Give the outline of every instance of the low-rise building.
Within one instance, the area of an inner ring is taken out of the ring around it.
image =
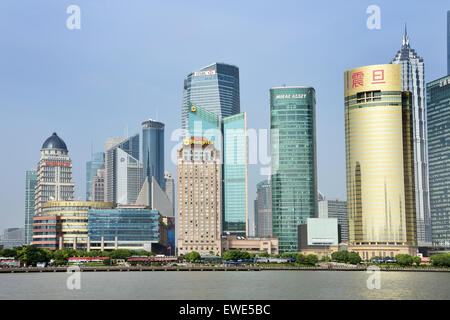
[[[221,243],[221,251],[236,250],[244,251],[255,254],[263,253],[274,254],[278,254],[278,239],[274,237],[251,237],[247,238],[231,235],[222,238]]]

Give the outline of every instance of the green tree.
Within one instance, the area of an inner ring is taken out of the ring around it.
[[[186,261],[190,262],[194,262],[199,261],[201,257],[199,253],[195,251],[193,251],[185,255],[185,257],[184,257]]]
[[[0,257],[15,257],[17,253],[18,249],[16,248],[12,248],[8,249],[4,249],[0,250]]]
[[[403,266],[410,266],[412,265],[414,261],[412,256],[407,254],[399,254],[395,256],[395,261],[396,259],[397,263]]]
[[[20,260],[26,264],[27,265],[36,265],[36,263],[41,262],[49,262],[52,257],[52,253],[51,251],[47,249],[43,249],[32,245],[28,246],[24,246],[18,250],[16,255],[15,258]]]
[[[333,261],[342,262],[340,263],[345,263],[349,261],[349,255],[348,251],[335,251],[337,252],[333,252],[331,256]]]
[[[246,252],[247,251],[233,250],[228,250],[223,253],[222,258],[227,261],[233,260],[246,259],[250,259],[251,257],[250,253]]]
[[[318,262],[318,258],[317,255],[312,254],[308,254],[305,258],[305,263],[309,265],[314,265]]]
[[[361,258],[357,252],[352,252],[348,253],[348,262],[351,264],[359,264],[361,262]]]
[[[269,254],[266,252],[262,252],[264,253],[258,253],[258,257],[269,257]]]
[[[421,257],[417,256],[415,256],[414,258],[413,256],[413,261],[415,265],[419,266],[421,262]]]
[[[299,253],[298,253],[295,258],[296,259],[296,263],[299,264],[306,264],[305,260],[306,258],[303,254]]]
[[[438,254],[435,254],[431,256],[430,260],[432,264],[432,265],[437,266],[446,267],[450,267],[450,253],[442,253]]]

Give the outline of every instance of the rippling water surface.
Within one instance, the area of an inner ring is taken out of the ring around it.
[[[380,289],[368,289],[367,280],[372,275],[365,272],[323,271],[290,271],[216,272],[85,272],[80,274],[81,290],[69,290],[66,283],[70,275],[65,273],[0,274],[0,299],[168,299],[182,300],[187,299],[201,300],[214,299],[259,299],[367,299],[450,299],[450,273],[414,272],[380,272]]]

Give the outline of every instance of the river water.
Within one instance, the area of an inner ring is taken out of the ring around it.
[[[274,271],[182,272],[87,272],[75,274],[59,273],[40,273],[0,274],[0,299],[155,299],[198,300],[220,299],[231,300],[248,299],[252,300],[329,299],[450,299],[450,273],[438,272],[381,272],[377,274],[370,274],[364,271]]]

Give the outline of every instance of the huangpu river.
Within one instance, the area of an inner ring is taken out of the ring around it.
[[[76,274],[76,278],[72,278],[74,274],[62,273],[10,273],[0,274],[0,299],[89,299],[140,299],[198,300],[223,299],[227,300],[246,299],[254,300],[331,299],[450,299],[450,273],[442,272],[383,272],[370,274],[365,271],[249,271],[181,272],[144,272],[84,272]]]

